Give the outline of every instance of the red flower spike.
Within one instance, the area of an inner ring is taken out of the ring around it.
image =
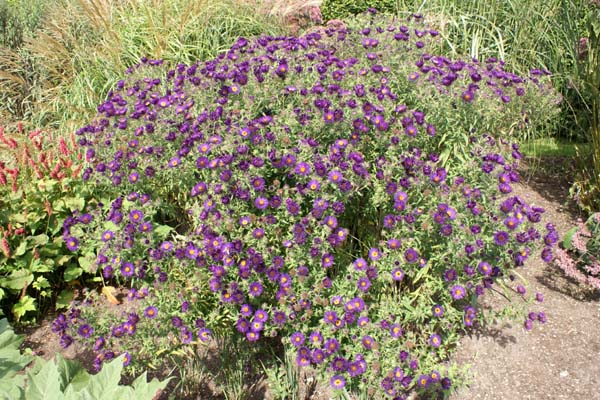
[[[3,238],[0,242],[0,248],[4,254],[6,258],[10,258],[11,254],[11,252],[9,244],[6,238]]]

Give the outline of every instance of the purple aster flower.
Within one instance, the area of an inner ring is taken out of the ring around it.
[[[369,289],[371,285],[371,281],[366,277],[362,277],[357,281],[357,285],[358,289],[364,293],[366,293]]]
[[[428,375],[422,374],[422,376],[421,374],[417,380],[417,383],[420,388],[426,388],[429,386],[430,382],[430,378]]]
[[[254,319],[255,321],[266,322],[268,318],[268,314],[265,310],[259,309],[254,314]]]
[[[120,269],[120,270],[123,276],[127,277],[131,277],[134,275],[135,269],[134,265],[133,264],[129,262],[124,262]]]
[[[94,332],[94,329],[88,324],[84,324],[79,327],[78,332],[79,335],[85,338],[89,338]]]
[[[334,256],[328,253],[327,253],[323,255],[321,259],[322,266],[325,268],[329,268],[333,266],[334,262]]]
[[[400,324],[394,323],[396,324],[392,324],[389,329],[390,333],[390,335],[394,338],[398,338],[402,336],[403,334],[403,330]]]
[[[392,279],[395,281],[402,281],[405,275],[404,271],[403,270],[399,268],[396,268],[391,271],[392,277]]]
[[[211,331],[207,328],[200,328],[198,332],[198,339],[203,342],[207,342],[211,337],[212,336]]]
[[[428,341],[431,346],[435,348],[439,347],[441,345],[442,341],[441,337],[437,334],[433,334],[429,336],[429,341]]]
[[[177,167],[181,162],[181,159],[178,157],[174,157],[169,160],[168,165],[171,168]]]
[[[94,344],[93,349],[96,352],[102,350],[105,344],[105,340],[103,336],[99,336],[96,340]]]
[[[263,210],[267,208],[269,204],[269,202],[266,198],[262,197],[257,197],[254,202],[256,208]]]
[[[323,343],[323,337],[321,333],[317,331],[313,332],[312,332],[309,337],[309,342],[314,346],[320,346],[321,343]]]
[[[451,289],[451,295],[453,299],[458,300],[463,299],[466,295],[466,291],[464,287],[460,285],[454,285]]]
[[[343,175],[339,171],[335,170],[329,172],[328,177],[329,181],[333,183],[337,183],[341,181],[343,179]]]
[[[479,271],[482,275],[487,276],[491,275],[492,271],[492,267],[491,266],[488,262],[483,261],[479,263],[478,268]]]
[[[414,263],[418,261],[419,257],[418,253],[415,249],[411,248],[410,248],[406,250],[404,254],[405,260],[409,263]]]
[[[67,247],[69,251],[75,251],[77,250],[79,246],[79,242],[76,238],[72,237],[70,237],[65,240],[66,244],[66,248]]]
[[[136,223],[142,221],[144,217],[143,213],[139,210],[132,210],[129,215],[129,218],[132,223]]]
[[[468,91],[464,91],[461,96],[462,100],[466,103],[469,103],[473,101],[474,97],[474,93],[472,91],[466,90]]]
[[[101,240],[105,242],[106,242],[110,240],[114,237],[114,233],[112,231],[108,230],[102,234]]]
[[[148,318],[152,318],[151,319],[156,317],[158,311],[156,307],[152,306],[148,306],[144,311],[144,315]]]
[[[249,292],[250,296],[255,297],[259,296],[261,295],[263,291],[263,287],[261,283],[259,282],[252,282],[249,286]]]
[[[444,314],[444,307],[441,305],[437,304],[432,307],[432,312],[435,317],[442,317]]]
[[[369,258],[373,261],[377,261],[377,260],[381,259],[382,255],[379,249],[375,248],[371,248],[369,251]]]
[[[298,331],[292,334],[290,338],[292,344],[296,347],[300,347],[304,344],[305,340],[305,336],[300,332]]]
[[[59,345],[60,343],[61,347],[65,349],[69,347],[73,342],[73,338],[70,336],[66,334],[63,334],[60,338]]]
[[[497,245],[501,246],[505,246],[508,242],[509,238],[509,234],[507,232],[503,231],[499,231],[494,234],[494,241]]]

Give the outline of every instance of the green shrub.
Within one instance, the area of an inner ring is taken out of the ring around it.
[[[461,380],[459,368],[446,362],[465,330],[499,314],[485,312],[478,306],[479,296],[500,293],[517,301],[506,313],[523,317],[526,330],[545,315],[525,318],[526,282],[517,282],[518,269],[533,256],[550,261],[556,233],[552,224],[540,224],[543,211],[513,193],[520,153],[518,145],[510,143],[556,114],[556,99],[546,71],[534,70],[525,77],[509,72],[497,58],[483,61],[452,59],[429,51],[440,35],[419,17],[396,19],[380,14],[347,21],[348,28],[327,28],[300,38],[263,36],[253,40],[239,38],[230,50],[209,61],[166,68],[161,60],[144,59],[124,76],[97,109],[98,117],[76,132],[90,162],[81,177],[92,186],[110,191],[112,201],[79,211],[94,217],[90,224],[74,220],[64,225],[64,239],[80,242],[75,254],[96,254],[94,265],[106,284],[127,290],[127,313],[98,313],[102,299],[94,293],[57,318],[53,326],[65,346],[79,339],[95,350],[99,369],[107,351],[136,353],[132,365],[154,365],[179,351],[206,346],[213,337],[227,344],[217,348],[231,354],[229,343],[243,343],[239,360],[278,343],[296,355],[295,364],[314,367],[340,398],[346,392],[379,398],[417,392],[438,397]],[[222,370],[231,393],[239,393],[246,365]],[[292,375],[279,392],[295,391]]]
[[[38,130],[27,132],[20,127],[5,131],[0,125],[0,307],[19,321],[27,312],[41,311],[56,301],[64,307],[66,291],[62,296],[58,293],[65,283],[79,278],[77,262],[67,250],[61,236],[62,225],[65,218],[85,204],[83,193],[79,191],[82,187],[78,178],[82,163],[73,134],[70,140],[65,141],[62,137],[57,138],[52,132]],[[32,313],[28,317],[35,318],[36,314]]]

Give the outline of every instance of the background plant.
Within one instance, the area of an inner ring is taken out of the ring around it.
[[[281,27],[249,6],[237,1],[201,2],[179,1],[168,3],[153,1],[137,1],[113,2],[101,0],[85,1],[81,0],[71,1],[57,1],[45,14],[39,29],[26,39],[26,44],[17,52],[4,48],[0,54],[0,62],[3,66],[2,92],[14,120],[26,118],[35,126],[61,127],[60,132],[69,132],[94,115],[96,106],[114,85],[123,71],[144,56],[161,58],[169,62],[188,62],[214,56],[228,47],[239,36],[250,36],[265,33],[277,34],[283,32]]]
[[[73,135],[69,141],[56,137],[50,132],[38,130],[27,132],[20,125],[11,131],[0,127],[0,224],[2,253],[0,257],[0,302],[3,312],[9,313],[18,321],[29,311],[41,311],[59,298],[58,306],[65,306],[67,292],[59,293],[64,284],[77,278],[68,274],[75,261],[61,239],[63,220],[74,211],[83,207],[85,193],[80,183],[81,157]]]
[[[585,222],[579,221],[578,225],[570,230],[565,236],[561,244],[562,248],[557,249],[557,255],[556,264],[564,271],[566,275],[574,279],[579,282],[600,290],[600,217],[598,213],[594,213]]]
[[[577,56],[577,61],[575,71],[571,85],[571,91],[576,99],[578,112],[576,122],[578,127],[584,132],[592,152],[588,155],[582,154],[581,172],[571,190],[571,194],[582,208],[589,212],[600,209],[600,167],[600,37],[600,5],[596,2],[590,2],[585,9],[585,23],[582,35],[572,47],[573,51]]]

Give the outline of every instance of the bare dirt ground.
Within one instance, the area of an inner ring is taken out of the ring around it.
[[[530,290],[543,293],[544,301],[541,305],[549,320],[544,324],[536,324],[532,331],[525,331],[521,323],[501,324],[487,328],[463,339],[454,359],[461,363],[470,364],[473,375],[471,386],[460,390],[452,396],[451,400],[475,399],[484,400],[534,400],[553,399],[586,400],[600,399],[600,295],[570,280],[556,267],[548,266],[540,260],[533,260],[521,272],[530,283]],[[557,159],[552,171],[532,174],[526,169],[522,171],[523,181],[515,188],[518,195],[546,209],[543,221],[554,223],[561,236],[574,224],[578,216],[576,208],[569,204],[567,198],[569,183],[563,168],[559,168],[561,161]]]
[[[592,291],[569,279],[556,267],[546,265],[540,260],[535,259],[519,272],[528,280],[530,291],[544,293],[544,302],[535,306],[535,311],[545,311],[549,320],[544,324],[536,323],[532,331],[525,331],[521,322],[501,323],[476,330],[462,340],[452,360],[462,364],[470,364],[472,374],[470,386],[462,388],[451,396],[449,400],[535,400],[554,399],[577,400],[600,400],[600,293]],[[545,208],[544,221],[554,223],[561,236],[572,227],[579,215],[576,207],[568,202],[569,175],[563,159],[545,161],[542,171],[525,167],[522,171],[522,182],[515,187],[516,194],[535,204]],[[94,355],[75,344],[65,351],[59,345],[58,338],[50,329],[50,324],[54,316],[49,315],[39,327],[28,331],[26,345],[44,357],[50,358],[59,351],[67,358],[75,358],[90,367]],[[222,399],[212,384],[208,384],[195,396],[185,398],[212,399]],[[259,378],[252,400],[271,399],[264,380]],[[309,394],[304,391],[304,399],[325,400],[329,398],[327,389],[319,386]],[[491,297],[487,302],[493,306],[497,299]],[[162,398],[169,398],[164,392]]]

